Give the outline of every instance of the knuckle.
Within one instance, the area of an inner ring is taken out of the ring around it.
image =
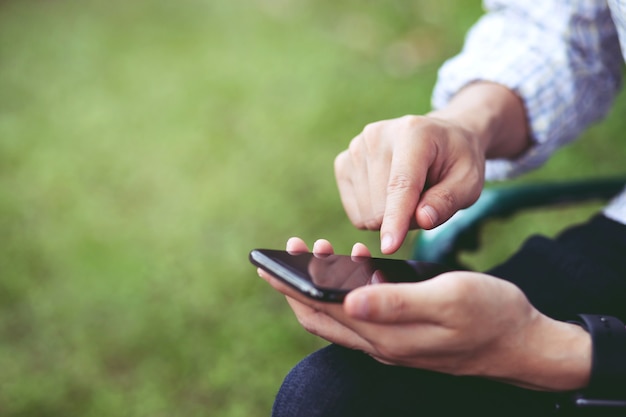
[[[449,301],[453,303],[462,298],[466,295],[472,284],[465,279],[461,274],[447,274],[445,277],[445,284],[446,282],[445,292]]]
[[[379,135],[382,122],[374,122],[372,123],[368,123],[363,129],[361,134],[365,139],[369,139],[375,137]]]
[[[352,140],[351,141],[348,147],[348,152],[350,156],[354,159],[360,159],[360,158],[362,154],[361,145],[362,139],[358,136]]]
[[[442,318],[458,321],[459,308],[464,308],[461,306],[467,306],[467,301],[472,300],[473,295],[477,289],[475,283],[455,275],[450,275],[446,277],[446,284],[445,291],[441,298],[439,306],[439,313]],[[453,335],[448,336],[453,337]]]
[[[311,317],[307,316],[297,316],[297,319],[300,325],[308,332],[317,335],[318,333],[318,328],[315,321]]]
[[[334,169],[337,176],[342,176],[346,173],[347,167],[347,161],[348,155],[347,151],[343,151],[336,156],[334,160]]]
[[[361,215],[359,210],[352,206],[348,205],[344,207],[345,211],[351,223],[358,229],[362,230],[366,230],[366,221]]]
[[[373,230],[369,228],[367,222],[366,222],[359,218],[353,218],[351,217],[350,219],[352,223],[357,229],[362,230]]]
[[[381,309],[380,314],[384,314],[389,321],[394,321],[408,314],[410,307],[409,303],[407,301],[406,295],[397,291],[392,291],[385,294],[384,298],[378,300],[378,303],[372,303],[374,307],[377,306]]]
[[[401,116],[400,120],[404,129],[415,134],[418,132],[424,134],[426,134],[432,131],[434,126],[431,122],[431,120],[424,116],[416,115],[406,115],[402,117]]]
[[[415,184],[411,176],[406,174],[394,174],[389,180],[387,186],[387,194],[393,194],[402,193],[413,188]]]
[[[378,213],[380,214],[374,214],[369,218],[363,221],[363,224],[367,230],[380,230],[380,226],[383,224],[383,220],[384,214],[382,213]]]
[[[481,184],[469,195],[469,199],[467,202],[466,206],[469,206],[475,202],[480,196],[482,188],[482,185],[484,181],[484,171],[477,167],[477,168],[473,169],[469,172],[467,176],[468,180],[471,184]]]
[[[382,133],[383,128],[382,123],[384,122],[377,122],[366,125],[361,136],[361,138],[364,147],[368,154],[375,155],[379,155],[384,145],[384,136]]]
[[[414,351],[411,346],[401,342],[396,337],[384,337],[380,342],[376,344],[376,348],[378,355],[390,363],[400,364],[405,362],[405,359],[413,357]]]
[[[393,362],[398,359],[399,355],[398,356],[397,348],[392,341],[382,340],[376,347],[379,356],[391,362]]]
[[[457,199],[454,193],[450,190],[446,188],[436,188],[431,191],[433,196],[441,202],[445,211],[449,213],[453,211],[457,208]]]
[[[382,216],[378,217],[370,218],[363,223],[364,228],[368,230],[374,231],[375,230],[379,230],[382,224]]]
[[[484,173],[484,168],[482,165],[472,164],[472,168],[468,174],[468,176],[470,181],[475,183],[480,182],[481,184],[485,174]]]
[[[399,121],[409,127],[413,127],[417,126],[422,125],[425,119],[425,117],[423,116],[407,114],[399,118]]]

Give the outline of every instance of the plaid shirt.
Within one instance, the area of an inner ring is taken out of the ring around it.
[[[464,47],[460,54],[446,62],[439,71],[439,77],[433,93],[433,107],[443,107],[457,91],[469,83],[479,80],[492,81],[508,87],[522,98],[525,105],[534,144],[526,153],[514,160],[496,159],[487,162],[486,176],[490,180],[509,178],[538,167],[547,160],[556,149],[579,136],[585,128],[606,115],[620,86],[621,79],[622,51],[626,57],[626,0],[544,0],[540,2],[525,0],[484,0],[484,6],[487,12],[468,33]],[[606,216],[626,224],[626,190],[605,209]]]

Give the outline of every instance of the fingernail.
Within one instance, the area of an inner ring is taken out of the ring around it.
[[[393,238],[391,234],[386,233],[382,236],[381,241],[381,251],[386,252],[387,250],[391,250],[393,245]]]
[[[438,219],[438,215],[434,208],[428,205],[426,205],[422,207],[422,212],[426,214],[430,221],[432,226],[434,227],[437,223]]]

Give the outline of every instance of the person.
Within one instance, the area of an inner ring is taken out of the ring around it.
[[[602,404],[617,415],[626,415],[622,400],[626,399],[626,332],[620,319],[626,319],[626,190],[587,223],[571,227],[553,239],[531,236],[514,256],[486,273],[456,270],[420,283],[371,285],[351,291],[342,305],[309,301],[264,272],[258,273],[285,296],[303,328],[333,343],[303,360],[287,375],[272,407],[274,416],[399,416],[454,415],[478,411],[483,415],[568,415],[589,405]],[[335,160],[336,177],[343,207],[355,227],[380,231],[382,253],[395,253],[411,228],[432,229],[477,200],[486,179],[507,179],[540,166],[559,147],[577,137],[587,126],[605,116],[619,87],[622,61],[621,50],[626,50],[626,3],[615,0],[547,0],[537,4],[523,0],[484,0],[485,14],[469,31],[462,52],[442,65],[433,94],[433,112],[370,123]],[[291,238],[286,245],[289,251],[309,251],[302,239]],[[319,239],[311,249],[317,253],[333,253],[331,243]],[[351,254],[369,256],[369,249],[356,243]],[[592,416],[603,410],[592,408]]]

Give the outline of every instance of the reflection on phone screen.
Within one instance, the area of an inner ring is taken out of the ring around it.
[[[351,290],[361,286],[389,282],[393,283],[404,282],[416,282],[431,278],[449,270],[445,265],[408,260],[362,257],[355,257],[343,255],[315,255],[311,253],[295,253],[291,254],[283,251],[269,251],[271,257],[288,269],[319,288],[342,290]]]

